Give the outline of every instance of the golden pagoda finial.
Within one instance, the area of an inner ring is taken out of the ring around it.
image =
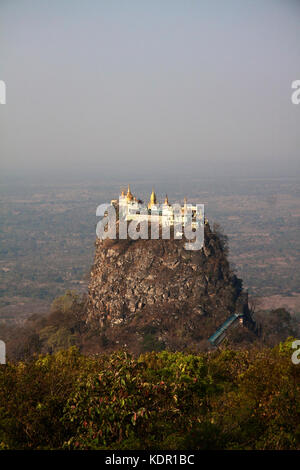
[[[149,205],[148,203],[148,208],[150,208],[154,205],[156,205],[157,201],[155,191],[154,193],[154,188],[152,188],[152,192],[150,198]]]
[[[169,205],[168,197],[167,193],[165,199],[164,203],[165,205]]]
[[[121,192],[121,196],[124,197],[125,197],[125,193],[123,189]]]
[[[153,187],[150,199],[150,201],[152,204],[156,204],[157,200],[156,199],[156,195],[154,191],[154,189]]]
[[[131,201],[133,198],[133,196],[130,189],[130,185],[128,184],[127,199],[129,201]]]

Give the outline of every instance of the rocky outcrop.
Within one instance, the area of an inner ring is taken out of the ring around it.
[[[209,224],[205,225],[205,241],[203,249],[196,251],[187,251],[184,247],[184,240],[101,240],[97,239],[95,259],[92,269],[89,287],[89,304],[87,322],[104,328],[131,327],[131,332],[137,335],[136,339],[142,341],[139,332],[149,330],[160,341],[167,345],[175,341],[183,347],[187,344],[194,346],[202,340],[206,340],[221,323],[232,313],[244,313],[245,323],[251,322],[248,306],[247,296],[242,289],[242,282],[231,272],[223,244],[219,236],[211,230]]]

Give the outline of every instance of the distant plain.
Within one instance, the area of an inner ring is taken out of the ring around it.
[[[47,312],[53,299],[68,289],[83,292],[87,290],[90,267],[93,262],[97,205],[117,197],[121,188],[126,188],[128,182],[119,180],[98,182],[85,180],[78,182],[27,183],[20,181],[0,183],[0,321],[11,322],[21,322],[31,314]],[[228,237],[230,262],[260,309],[286,307],[292,312],[300,313],[300,239],[299,235],[300,221],[300,180],[295,178],[216,180],[200,178],[187,179],[174,179],[151,181],[146,180],[130,181],[132,192],[147,201],[153,185],[160,201],[167,192],[170,202],[182,202],[185,195],[189,202],[204,203],[207,216],[211,224],[218,223]]]

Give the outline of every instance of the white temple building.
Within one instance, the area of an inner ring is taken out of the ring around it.
[[[186,197],[184,200],[184,205],[182,206],[178,204],[170,205],[167,194],[163,203],[164,204],[159,204],[153,188],[147,207],[141,200],[136,198],[131,192],[129,184],[126,195],[124,190],[122,191],[119,200],[112,200],[110,205],[119,206],[119,216],[128,221],[134,220],[137,221],[143,221],[156,222],[163,226],[173,226],[177,224],[191,223],[192,229],[196,229],[199,224],[206,223],[204,216],[204,205],[197,205],[187,204]]]

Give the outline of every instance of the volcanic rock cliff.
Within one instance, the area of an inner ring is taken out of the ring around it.
[[[174,349],[203,349],[208,347],[208,338],[232,313],[242,313],[244,317],[244,325],[237,336],[244,337],[251,334],[248,327],[253,325],[248,306],[247,294],[242,290],[242,282],[230,269],[226,251],[221,237],[206,224],[203,249],[196,251],[189,251],[184,248],[185,240],[109,240],[97,240],[94,264],[92,268],[89,289],[89,302],[87,322],[99,329],[106,335],[107,344],[116,343],[120,346],[125,346],[134,351],[169,348]]]

